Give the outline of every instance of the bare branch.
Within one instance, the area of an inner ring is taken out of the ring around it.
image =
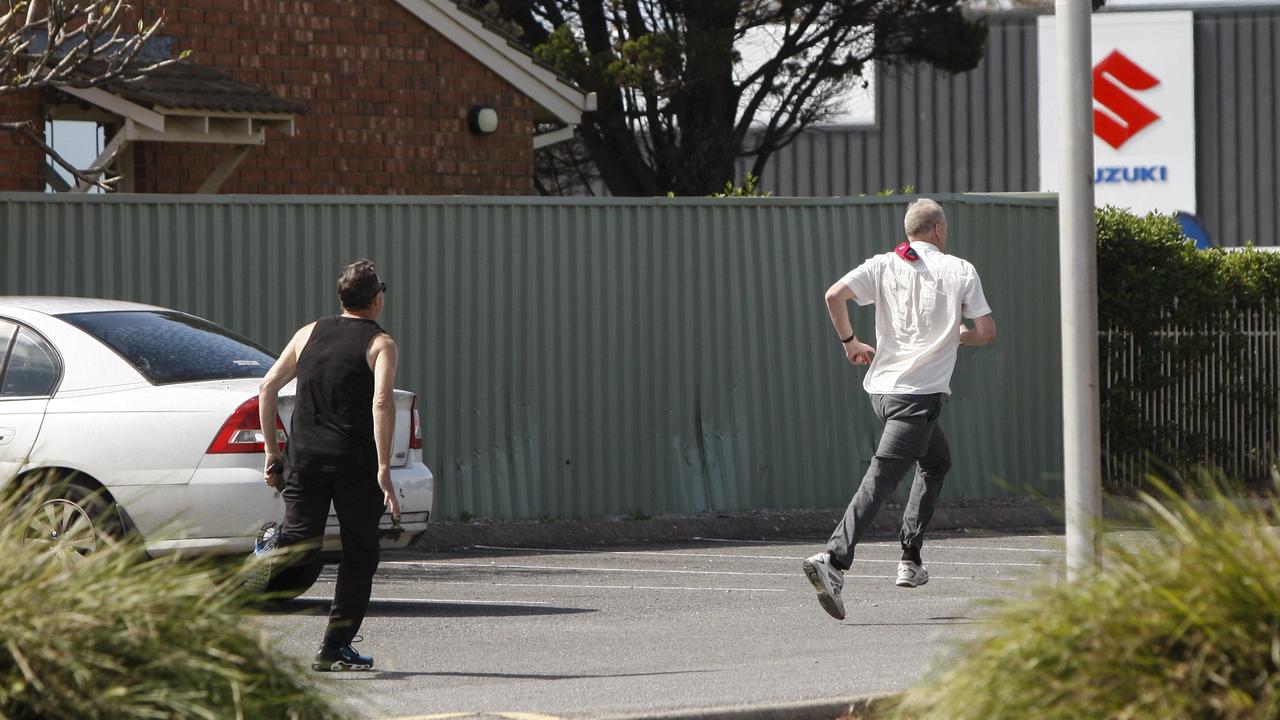
[[[129,82],[176,61],[177,57],[139,63],[138,58],[163,24],[163,16],[148,25],[139,23],[138,33],[126,33],[120,25],[130,7],[128,3],[109,0],[91,0],[82,3],[65,0],[47,0],[47,3],[10,3],[10,12],[0,17],[0,96],[47,87],[95,87],[115,81]],[[43,38],[44,46],[37,52],[30,51],[34,41]],[[42,16],[38,11],[42,6],[46,10]],[[26,13],[24,22],[21,13],[24,9]]]

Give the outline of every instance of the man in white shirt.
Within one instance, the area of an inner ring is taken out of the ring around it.
[[[873,256],[836,283],[825,293],[829,315],[850,364],[870,366],[863,381],[874,409],[886,425],[877,449],[859,488],[824,551],[807,558],[802,565],[824,609],[838,620],[846,617],[840,592],[856,546],[880,508],[913,464],[918,464],[904,516],[900,538],[903,551],[896,583],[900,587],[918,587],[929,580],[919,555],[925,531],[950,464],[950,450],[938,419],[950,385],[959,345],[977,346],[992,342],[997,331],[976,270],[968,261],[946,254],[947,224],[942,208],[933,200],[921,199],[909,204],[904,221],[907,239],[894,251]],[[862,342],[853,330],[848,309],[850,299],[861,305],[876,303],[876,347]],[[962,323],[962,317],[972,321],[972,328]]]

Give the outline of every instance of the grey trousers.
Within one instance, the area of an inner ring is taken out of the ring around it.
[[[853,497],[842,520],[830,538],[827,548],[837,566],[847,570],[854,556],[854,549],[884,503],[913,464],[918,464],[902,523],[900,538],[903,549],[919,551],[923,544],[925,530],[932,516],[945,476],[951,465],[949,446],[938,420],[946,394],[925,395],[871,395],[872,407],[885,424],[878,447],[859,488]]]

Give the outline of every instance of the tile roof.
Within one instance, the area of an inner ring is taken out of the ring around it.
[[[306,114],[309,109],[305,103],[280,97],[264,88],[238,81],[212,68],[183,61],[154,70],[136,81],[116,81],[102,85],[103,89],[133,102],[149,106],[217,112],[235,112],[269,114]]]

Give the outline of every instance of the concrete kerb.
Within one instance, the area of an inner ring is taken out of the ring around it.
[[[731,706],[672,711],[606,715],[576,715],[572,717],[582,720],[825,720],[873,718],[895,694],[866,694],[862,695],[801,702]],[[399,717],[391,720],[460,720],[467,718],[506,720],[566,720],[562,717],[524,712],[488,712],[484,713],[447,713]]]
[[[413,549],[421,551],[438,551],[477,546],[525,548],[683,542],[705,539],[744,540],[825,540],[842,516],[844,508],[748,511],[660,517],[636,520],[621,518],[540,522],[515,521],[509,522],[431,523]],[[1002,531],[1060,531],[1063,523],[1061,501],[1020,498],[989,500],[971,500],[940,504],[930,524],[931,532]],[[901,523],[902,504],[888,504],[882,509],[869,531],[876,536],[896,536]]]
[[[897,695],[875,694],[788,703],[733,706],[675,711],[601,716],[593,716],[592,720],[835,720],[839,718],[873,718],[889,699]]]

